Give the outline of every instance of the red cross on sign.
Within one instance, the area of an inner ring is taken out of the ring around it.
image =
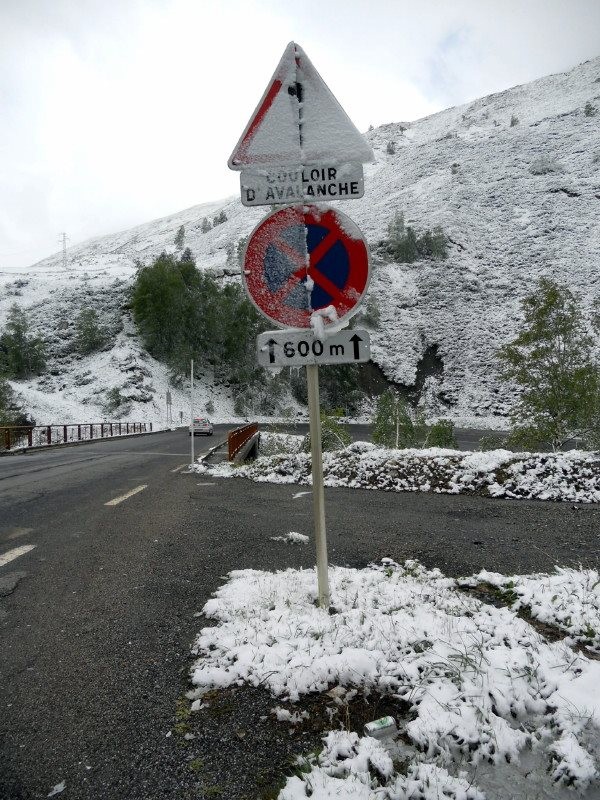
[[[368,250],[362,233],[354,222],[339,211],[308,206],[285,207],[269,215],[254,230],[247,245],[244,261],[243,282],[250,299],[261,313],[280,327],[310,328],[313,313],[324,310],[327,320],[340,320],[354,312],[366,293],[370,274]]]

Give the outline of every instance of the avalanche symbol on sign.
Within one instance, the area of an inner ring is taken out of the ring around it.
[[[314,313],[332,321],[342,320],[356,309],[367,289],[369,277],[369,259],[366,244],[357,226],[345,215],[331,209],[323,211],[311,206],[286,208],[272,214],[260,223],[254,231],[247,245],[244,262],[244,285],[251,300],[262,314],[281,327],[309,328]]]

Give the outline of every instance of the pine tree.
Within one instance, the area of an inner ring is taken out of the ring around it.
[[[43,372],[45,368],[45,347],[41,338],[29,335],[29,325],[24,312],[18,305],[14,303],[9,310],[5,330],[0,337],[0,372],[4,373],[7,377],[19,379]]]
[[[185,226],[182,224],[179,228],[176,234],[174,241],[175,246],[178,251],[182,251],[184,247],[185,237]]]
[[[581,437],[588,443],[596,441],[600,430],[600,370],[593,357],[593,342],[578,300],[569,289],[547,278],[540,278],[536,290],[522,301],[523,321],[515,339],[500,349],[499,353],[504,377],[515,382],[520,390],[520,396],[512,416],[515,427],[510,440],[513,445],[533,449],[560,449],[570,438]]]
[[[206,217],[202,219],[201,227],[201,231],[202,233],[206,233],[212,229],[212,227],[210,222]]]
[[[14,403],[15,399],[13,390],[7,380],[0,374],[0,425],[9,425],[13,423],[14,409]],[[0,446],[3,444],[0,440]]]

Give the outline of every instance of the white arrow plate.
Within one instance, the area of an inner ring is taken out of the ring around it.
[[[292,366],[300,366],[310,364],[320,365],[365,362],[370,360],[370,334],[364,330],[345,330],[323,339],[316,337],[312,331],[294,331],[278,330],[262,333],[257,338],[257,351],[258,361],[261,365],[269,367]]]

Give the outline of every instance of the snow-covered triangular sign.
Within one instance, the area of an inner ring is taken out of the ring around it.
[[[315,164],[323,163],[334,164],[353,162],[365,163],[375,160],[372,149],[347,115],[300,46],[292,42],[287,47],[267,88],[228,162],[230,169],[240,170],[252,167]]]

